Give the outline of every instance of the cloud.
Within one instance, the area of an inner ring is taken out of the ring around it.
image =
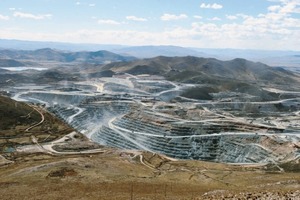
[[[148,20],[145,18],[141,18],[134,16],[126,16],[126,18],[127,20],[136,21],[144,22]]]
[[[272,12],[275,12],[281,9],[281,6],[277,5],[274,5],[269,7],[268,6],[268,10]]]
[[[214,21],[218,21],[222,20],[218,17],[212,17],[214,18],[210,18],[209,20]]]
[[[11,11],[15,11],[17,9],[12,7],[8,9]]]
[[[264,25],[260,26],[255,26],[243,23],[214,24],[212,20],[210,23],[201,22],[193,23],[188,27],[178,27],[166,30],[162,30],[150,32],[146,31],[118,30],[110,30],[88,29],[67,32],[63,32],[55,34],[51,33],[44,33],[33,30],[10,30],[0,29],[0,38],[30,40],[47,41],[78,42],[90,43],[113,44],[138,45],[176,45],[195,47],[220,48],[237,48],[285,50],[300,50],[300,29],[290,31],[288,28],[280,27],[281,24],[277,27],[273,24],[269,26],[274,28],[271,30]],[[286,23],[290,23],[288,26],[298,23],[297,21],[287,20]]]
[[[230,20],[236,20],[238,17],[234,15],[226,15],[226,18]]]
[[[241,13],[239,13],[235,16],[240,17],[244,19],[246,19],[250,17],[251,16]]]
[[[0,20],[9,20],[10,19],[9,16],[1,15],[0,13]]]
[[[52,15],[50,14],[44,14],[40,15],[42,14],[35,15],[30,13],[18,12],[14,12],[13,16],[15,17],[24,18],[38,20],[48,19],[52,18]]]
[[[105,20],[106,19],[100,19],[99,21],[98,19],[98,24],[114,25],[119,25],[120,23],[114,20],[109,19]]]
[[[89,3],[77,1],[76,3],[75,1],[75,5],[78,6],[83,6],[94,7],[97,5],[94,3]]]
[[[192,16],[196,19],[202,19],[204,17],[197,15]]]
[[[224,15],[228,19],[232,19],[233,21],[225,20],[223,24],[217,21],[197,20],[195,19],[201,19],[201,16],[197,17],[193,16],[195,22],[189,25],[185,23],[184,27],[174,26],[168,27],[155,31],[142,31],[132,30],[128,25],[128,29],[116,30],[115,27],[105,29],[100,26],[93,29],[89,29],[57,33],[57,34],[50,33],[39,30],[10,30],[0,29],[0,37],[3,38],[49,41],[77,42],[92,43],[114,44],[137,45],[176,45],[196,47],[221,48],[275,49],[278,50],[296,50],[300,51],[300,18],[290,13],[297,12],[298,4],[295,0],[283,0],[273,4],[277,7],[270,8],[263,13],[258,15],[248,15],[241,13],[230,15]],[[161,20],[183,19],[188,17],[185,14],[177,15],[165,14],[161,16]],[[100,24],[110,24],[114,25],[123,24],[123,22],[119,22],[107,19],[102,19],[97,22]],[[233,20],[236,16],[237,20]],[[179,17],[182,15],[186,17]]]
[[[280,5],[275,5],[268,7],[268,11],[273,12],[279,12],[283,14],[296,13],[300,13],[300,0],[267,0],[271,2],[276,2],[282,4]]]
[[[160,17],[160,18],[162,21],[166,21],[177,20],[184,19],[188,18],[188,16],[184,14],[177,15],[169,14],[165,14]]]
[[[220,4],[215,3],[211,4],[208,4],[202,3],[200,6],[200,8],[211,9],[221,9],[224,7]]]

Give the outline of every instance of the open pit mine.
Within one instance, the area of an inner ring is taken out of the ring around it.
[[[244,164],[259,164],[288,162],[300,158],[300,92],[282,90],[278,88],[264,87],[264,91],[278,94],[279,99],[268,101],[263,101],[251,95],[237,91],[225,92],[209,92],[212,99],[202,100],[182,96],[183,92],[198,87],[207,87],[203,84],[181,83],[174,81],[166,80],[163,76],[145,74],[141,75],[134,75],[127,73],[120,73],[111,77],[91,78],[85,81],[62,81],[54,83],[36,85],[32,84],[25,84],[9,88],[9,92],[14,100],[29,102],[42,106],[49,111],[60,118],[72,127],[85,135],[91,140],[102,145],[124,149],[143,150],[163,154],[172,158],[201,160],[217,162]]]

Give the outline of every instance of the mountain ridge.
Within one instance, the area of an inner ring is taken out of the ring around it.
[[[227,61],[223,61],[213,58],[202,58],[190,56],[182,57],[170,57],[160,56],[153,58],[140,60],[129,62],[122,62],[105,65],[102,69],[105,70],[111,70],[117,72],[132,73],[136,75],[148,73],[152,75],[163,75],[169,79],[184,82],[184,79],[189,79],[197,75],[212,75],[216,77],[223,77],[233,79],[237,79],[245,81],[265,81],[263,82],[272,81],[279,82],[283,80],[292,81],[300,77],[285,70],[281,70],[278,68],[274,68],[262,63],[249,61],[245,59],[239,58]],[[181,78],[177,77],[181,74],[186,74]],[[293,78],[285,77],[290,74]],[[188,75],[186,73],[188,72],[195,72]]]
[[[34,62],[42,61],[63,62],[67,63],[74,62],[84,62],[95,63],[99,64],[112,62],[123,61],[129,61],[137,59],[131,56],[125,56],[119,55],[105,50],[93,51],[95,52],[87,51],[74,52],[57,50],[49,48],[42,48],[44,49],[30,50],[10,50],[6,49],[4,50],[0,50],[0,59],[4,59],[22,61],[36,61]]]
[[[194,47],[186,47],[167,45],[145,45],[135,46],[112,44],[85,44],[61,42],[50,42],[34,41],[18,40],[0,39],[0,49],[31,50],[46,48],[59,49],[63,51],[92,51],[105,50],[119,54],[141,58],[146,58],[159,56],[160,54],[166,56],[187,56],[214,57],[221,60],[226,60],[233,59],[236,57],[240,57],[246,59],[265,63],[271,66],[280,66],[290,68],[294,71],[299,72],[300,61],[298,56],[300,53],[299,51],[283,50],[274,50],[252,49],[246,49],[220,48],[216,49],[212,48]]]

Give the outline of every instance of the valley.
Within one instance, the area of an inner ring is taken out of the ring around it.
[[[299,114],[300,104],[299,92],[292,92],[282,91],[275,88],[262,89],[263,92],[275,91],[280,99],[269,101],[260,101],[259,96],[250,95],[246,93],[232,92],[228,94],[224,92],[210,93],[212,100],[193,99],[180,96],[187,90],[194,88],[200,88],[213,87],[208,84],[192,84],[178,83],[165,80],[164,77],[147,75],[132,75],[127,73],[111,77],[97,78],[79,82],[65,81],[37,88],[33,85],[25,85],[21,88],[17,87],[10,91],[14,100],[25,101],[41,105],[93,141],[100,144],[121,149],[143,150],[163,154],[173,158],[201,160],[230,163],[271,163],[284,162],[298,158],[300,154],[298,149],[299,141],[300,118]],[[23,88],[27,88],[25,92]]]
[[[56,52],[55,64],[46,70],[1,71],[1,94],[5,95],[1,109],[2,117],[9,122],[1,131],[1,154],[0,161],[1,173],[0,192],[8,194],[5,199],[17,199],[30,198],[32,193],[37,197],[59,199],[60,192],[69,197],[74,197],[74,189],[89,195],[89,199],[158,199],[209,199],[258,197],[293,198],[299,196],[300,122],[300,75],[282,68],[276,68],[242,59],[223,61],[211,58],[185,57],[159,57],[144,59],[117,60],[109,63],[99,63],[101,54],[87,53],[83,55],[96,55],[80,63],[76,56],[82,58],[82,54],[72,53],[66,55],[77,55],[68,63]],[[41,62],[45,67],[47,62],[40,57],[41,61],[30,58],[26,62]],[[47,51],[52,54],[56,51],[48,49],[39,52]],[[51,188],[52,193],[47,193],[47,188]],[[20,193],[12,193],[16,188]],[[76,195],[78,199],[85,197]],[[27,56],[33,54],[26,52]]]

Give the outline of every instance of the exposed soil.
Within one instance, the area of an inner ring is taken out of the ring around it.
[[[41,153],[33,154],[14,154],[14,163],[3,164],[0,171],[0,189],[1,199],[125,199],[220,199],[299,199],[300,187],[300,177],[298,172],[281,172],[275,168],[267,170],[265,166],[237,166],[215,163],[182,160],[174,161],[157,154],[129,151],[121,151],[113,149],[103,148],[104,153],[92,154],[66,155],[55,156]]]

